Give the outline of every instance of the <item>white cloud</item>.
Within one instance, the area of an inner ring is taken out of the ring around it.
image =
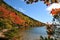
[[[20,8],[19,7],[19,11],[23,12],[24,14],[25,10],[21,8]]]
[[[60,8],[60,3],[54,3],[50,5],[47,9],[49,12],[53,9],[58,8]]]

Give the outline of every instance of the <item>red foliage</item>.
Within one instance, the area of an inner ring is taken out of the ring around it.
[[[53,15],[57,14],[56,13],[55,9],[52,9],[51,14]]]
[[[56,14],[60,13],[60,7],[59,9],[55,8],[57,9],[52,9],[51,14],[54,15],[58,15]]]
[[[13,23],[20,24],[24,23],[25,21],[19,17],[19,16],[14,13],[16,12],[13,12],[9,10],[8,10],[5,8],[0,6],[0,11],[4,13],[3,14],[2,17],[6,18],[10,17],[10,18]]]

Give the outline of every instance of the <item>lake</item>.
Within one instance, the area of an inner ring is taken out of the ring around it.
[[[35,28],[31,28],[30,30],[27,30],[23,32],[23,36],[22,40],[39,40],[41,35],[42,36],[44,37],[47,36],[46,29],[46,27],[33,27]]]

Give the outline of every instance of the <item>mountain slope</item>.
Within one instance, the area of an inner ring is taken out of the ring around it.
[[[31,26],[40,26],[45,25],[43,23],[33,19],[34,18],[31,18],[21,12],[18,11],[10,6],[2,0],[0,2],[0,22],[3,21],[3,23],[6,22],[4,23],[12,26],[14,23],[14,25],[18,25],[26,27]]]
[[[16,36],[18,32],[19,32],[21,32],[17,30],[21,29],[23,30],[24,28],[24,30],[29,28],[32,27],[38,27],[46,25],[45,24],[34,19],[26,15],[19,11],[18,11],[6,3],[2,0],[0,0],[0,37],[5,37],[10,38],[8,39],[14,38],[15,35],[15,39],[16,38],[15,34]],[[21,33],[19,33],[19,34],[20,34]],[[2,34],[3,34],[3,35],[2,36]]]

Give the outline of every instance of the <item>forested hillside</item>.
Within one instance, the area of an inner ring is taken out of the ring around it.
[[[37,27],[38,26],[40,27],[40,26],[44,26],[46,24],[43,23],[38,21],[26,15],[19,11],[18,11],[3,1],[3,0],[0,0],[0,30],[2,31],[3,30],[3,32],[6,32],[7,31],[7,33],[4,34],[7,35],[9,39],[9,37],[12,37],[15,36],[13,34],[16,33],[18,27],[18,29],[26,29],[30,27]],[[13,34],[11,33],[11,30],[12,32],[14,31],[14,33]],[[6,31],[4,31],[5,29]],[[7,30],[9,30],[8,32]],[[12,31],[12,30],[14,30]],[[9,34],[10,33],[10,34]],[[8,34],[8,35],[7,34]]]
[[[7,24],[12,24],[12,25],[15,24],[15,25],[26,26],[28,27],[28,26],[40,26],[43,25],[42,22],[40,22],[24,14],[22,12],[20,12],[13,8],[7,4],[4,1],[0,1],[0,20],[4,21],[3,20],[8,23]],[[7,21],[8,21],[8,22]],[[9,22],[9,23],[8,22]]]

